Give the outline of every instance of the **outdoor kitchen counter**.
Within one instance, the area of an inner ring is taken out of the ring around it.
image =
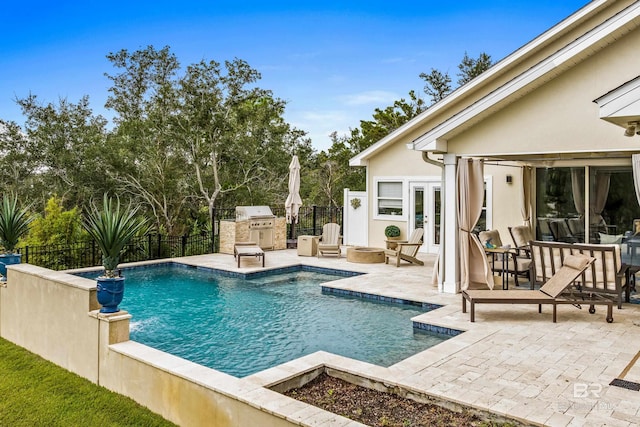
[[[234,255],[234,244],[237,242],[249,241],[249,220],[238,221],[228,220],[221,220],[219,234],[220,242],[220,253]],[[286,249],[286,219],[283,217],[276,217],[274,225],[274,250],[281,250]]]

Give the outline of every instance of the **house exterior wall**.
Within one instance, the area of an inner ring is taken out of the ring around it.
[[[401,239],[408,239],[409,210],[409,183],[418,180],[441,180],[442,169],[437,166],[424,162],[420,153],[406,148],[404,144],[395,144],[384,151],[383,155],[372,158],[369,164],[368,184],[370,198],[369,207],[369,240],[368,245],[374,247],[385,247],[384,228],[389,225],[397,225],[401,230]],[[490,227],[499,229],[504,244],[512,244],[507,227],[522,224],[522,217],[520,212],[521,194],[521,179],[519,167],[497,166],[489,164],[485,166],[485,176],[491,178],[488,182],[491,196],[489,209],[491,213],[488,223]],[[398,178],[404,181],[403,195],[405,200],[403,217],[398,219],[384,219],[376,218],[376,210],[375,187],[377,180],[382,178]],[[506,180],[507,175],[511,175],[512,183],[507,185]],[[505,200],[510,201],[506,205]]]
[[[385,248],[385,241],[384,228],[389,225],[397,225],[401,231],[401,239],[408,240],[408,210],[409,180],[416,177],[427,177],[440,178],[442,172],[441,168],[424,162],[421,153],[409,149],[403,144],[398,143],[391,146],[380,155],[372,159],[369,164],[369,168],[367,188],[369,189],[369,232],[368,246]],[[397,219],[384,219],[376,218],[377,204],[375,186],[378,179],[390,177],[399,178],[404,181],[403,190],[404,203],[403,216]]]
[[[522,194],[522,181],[520,168],[506,165],[502,166],[497,166],[485,165],[485,176],[492,176],[490,182],[492,186],[491,209],[491,215],[489,228],[499,230],[503,245],[514,245],[507,227],[511,227],[524,224],[521,212]],[[511,176],[512,182],[507,184],[507,175]]]
[[[625,137],[622,129],[599,118],[599,106],[592,101],[637,76],[640,69],[640,57],[637,53],[640,42],[640,30],[636,30],[564,73],[554,78],[542,86],[448,141],[450,151],[462,155],[511,155],[548,152],[552,153],[575,152],[594,153],[594,157],[602,157],[597,153],[605,150],[638,151],[640,147],[638,140]]]
[[[549,160],[548,166],[591,165],[613,164],[620,165],[630,165],[630,153],[640,151],[640,139],[625,137],[621,128],[599,119],[598,107],[593,100],[637,76],[640,65],[640,57],[634,53],[640,45],[640,30],[628,35],[534,91],[448,141],[449,150],[459,155],[513,156],[543,153],[582,153],[579,160],[571,160],[574,155],[569,154],[562,160]],[[520,212],[521,194],[521,172],[516,168],[486,166],[485,173],[493,176],[493,227],[499,230],[504,243],[512,243],[507,227],[523,223]],[[627,151],[629,157],[613,159],[603,159],[603,150]],[[513,174],[513,185],[506,184],[506,174]],[[581,157],[594,157],[585,160]]]

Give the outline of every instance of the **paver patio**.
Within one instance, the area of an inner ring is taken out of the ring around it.
[[[299,257],[294,249],[266,252],[266,269],[301,264],[365,272],[369,274],[332,281],[331,287],[438,304],[444,307],[413,318],[424,323],[466,331],[461,334],[388,368],[381,367],[323,352],[316,353],[250,376],[244,379],[257,387],[269,385],[321,364],[353,373],[399,384],[466,404],[471,404],[499,413],[524,419],[532,423],[554,426],[640,426],[640,392],[608,385],[619,375],[640,350],[640,305],[625,303],[622,309],[614,309],[614,324],[605,323],[606,309],[600,306],[594,315],[588,314],[588,307],[578,309],[570,305],[558,306],[558,323],[551,323],[551,307],[544,307],[541,315],[535,305],[484,305],[477,308],[475,324],[469,321],[469,315],[461,312],[461,295],[441,294],[431,282],[434,255],[420,255],[426,266],[405,264],[400,267],[382,264],[357,264],[334,258]],[[261,262],[247,259],[238,270],[232,255],[215,254],[183,258],[179,261],[204,266],[246,272],[261,270]],[[337,420],[314,410],[307,420],[312,425],[358,425],[351,421]],[[283,400],[264,404],[266,410],[296,411],[292,418],[306,419],[299,413],[300,407]],[[640,382],[640,365],[630,370],[625,379]]]

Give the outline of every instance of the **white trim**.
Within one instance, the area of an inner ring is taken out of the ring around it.
[[[428,118],[453,103],[464,97],[471,91],[500,75],[513,65],[521,62],[524,57],[539,50],[539,48],[563,32],[572,28],[582,21],[586,21],[602,7],[607,6],[608,0],[594,0],[542,34],[504,58],[473,80],[458,88],[442,100],[433,105],[416,117],[398,128],[371,146],[349,160],[349,166],[367,166],[369,158],[388,144],[393,142],[398,136],[405,134],[418,127]]]
[[[640,76],[639,76],[593,101],[599,106],[599,117],[609,122],[625,127],[627,126],[628,122],[640,120]]]
[[[484,181],[486,188],[486,206],[485,210],[486,214],[486,225],[488,230],[494,229],[493,228],[493,180],[494,182],[492,174],[484,177]]]
[[[374,177],[373,217],[374,220],[389,220],[406,222],[407,220],[408,199],[407,190],[407,177],[389,176],[381,176],[379,177]],[[401,190],[402,198],[402,215],[387,215],[378,213],[378,184],[381,182],[399,182],[402,186]]]
[[[466,124],[481,113],[490,109],[525,87],[532,84],[547,74],[553,73],[575,64],[574,58],[581,54],[591,54],[597,44],[630,23],[640,15],[640,1],[626,8],[625,13],[621,13],[604,22],[547,58],[497,89],[431,130],[414,140],[414,150],[426,151],[428,146],[460,126]]]

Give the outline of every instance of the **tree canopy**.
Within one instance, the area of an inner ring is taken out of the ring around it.
[[[0,121],[0,190],[17,194],[43,212],[32,238],[41,241],[59,241],[58,230],[70,228],[69,218],[75,218],[84,210],[105,194],[116,195],[141,207],[141,212],[153,220],[154,228],[174,234],[183,234],[206,224],[213,208],[240,205],[283,205],[287,195],[288,165],[293,154],[297,154],[302,165],[301,193],[306,205],[342,205],[343,188],[364,189],[364,169],[348,167],[349,160],[451,93],[451,76],[435,69],[418,76],[425,81],[424,93],[430,100],[430,105],[415,90],[385,108],[376,108],[369,120],[363,120],[346,135],[331,134],[331,148],[317,153],[305,132],[290,125],[284,118],[287,103],[260,85],[261,73],[238,57],[222,62],[203,60],[183,67],[168,45],[160,49],[149,46],[135,51],[122,50],[106,55],[113,69],[105,74],[111,84],[105,107],[113,113],[112,123],[92,111],[88,95],[74,103],[65,98],[43,104],[35,93],[16,100],[25,118],[24,130],[14,122]],[[459,66],[457,85],[465,84],[491,66],[491,57],[483,52],[476,60],[465,54]]]

